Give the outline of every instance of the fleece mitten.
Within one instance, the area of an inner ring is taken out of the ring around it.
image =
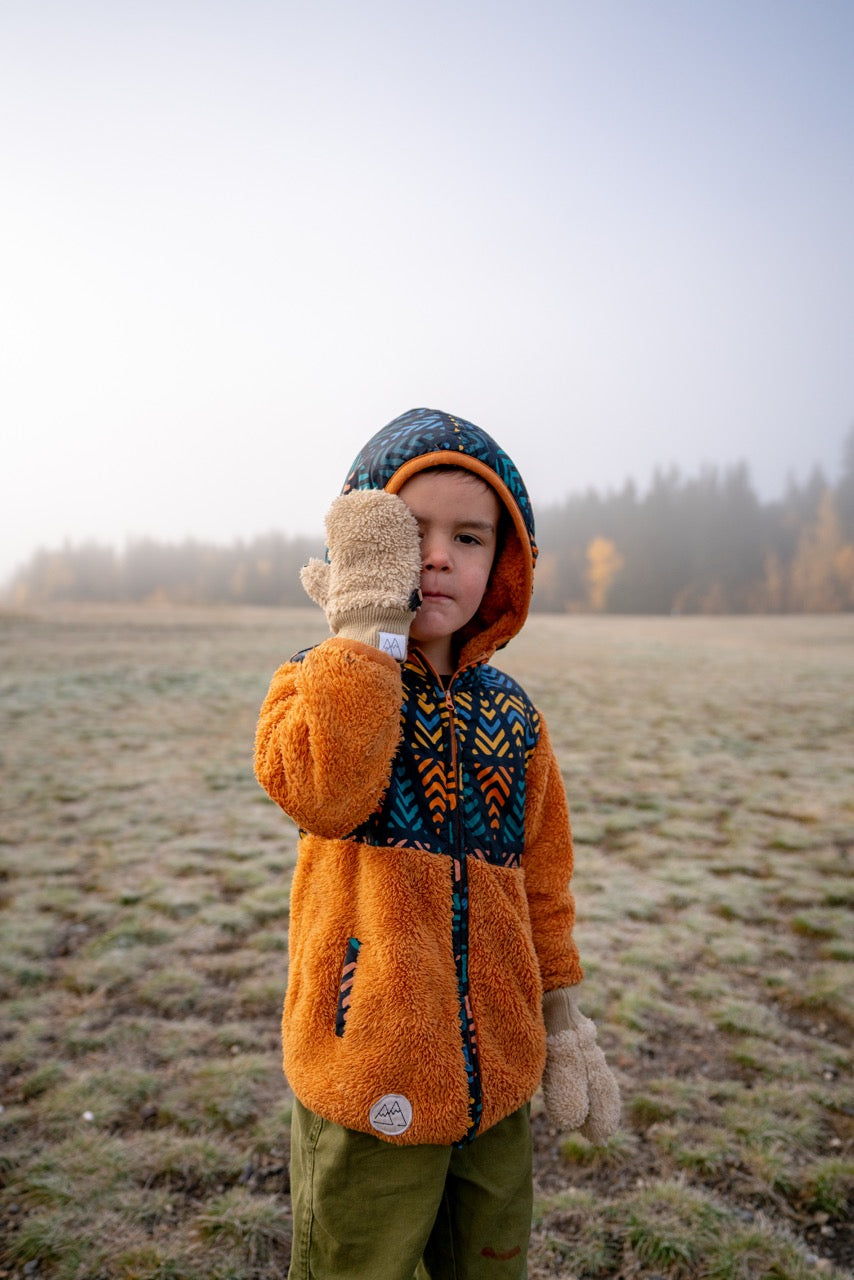
[[[326,519],[328,563],[313,559],[301,570],[301,581],[309,596],[324,609],[333,634],[378,647],[400,661],[406,658],[409,627],[420,602],[421,551],[417,521],[401,498],[383,490],[355,490],[334,500]]]
[[[597,1045],[595,1024],[578,1010],[578,987],[551,990],[543,996],[543,1012],[547,1035],[547,1059],[542,1084],[546,1113],[553,1126],[568,1131],[578,1130],[593,1144],[602,1144],[617,1130],[620,1116],[620,1097],[617,1082],[607,1065],[601,1048]]]

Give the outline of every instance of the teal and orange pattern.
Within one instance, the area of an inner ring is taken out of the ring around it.
[[[505,867],[519,866],[524,848],[525,781],[527,765],[539,738],[540,716],[522,689],[513,679],[490,665],[480,664],[460,672],[446,691],[415,649],[402,668],[404,695],[401,713],[401,745],[393,764],[389,786],[377,811],[350,837],[370,844],[407,846],[451,856],[473,857]]]

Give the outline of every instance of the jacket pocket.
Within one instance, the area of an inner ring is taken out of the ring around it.
[[[340,981],[335,1023],[335,1034],[340,1037],[344,1035],[346,1023],[349,1011],[353,985],[355,979],[360,943],[358,939],[351,937],[348,941]]]

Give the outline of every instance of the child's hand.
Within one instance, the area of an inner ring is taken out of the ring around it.
[[[326,528],[329,564],[313,559],[301,570],[301,580],[306,591],[324,610],[333,634],[379,647],[401,661],[406,657],[409,627],[420,602],[421,557],[419,531],[414,517],[402,499],[383,490],[355,490],[334,500],[326,519]]]
[[[601,1049],[597,1044],[595,1024],[578,1010],[576,987],[551,990],[543,997],[543,1010],[547,1033],[547,1059],[542,1085],[547,1116],[554,1127],[568,1131],[578,1130],[595,1145],[603,1143],[618,1129],[620,1114],[620,1098],[618,1085],[606,1062]]]

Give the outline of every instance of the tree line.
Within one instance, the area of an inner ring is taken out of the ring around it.
[[[709,468],[690,479],[675,471],[657,471],[646,494],[632,483],[604,496],[592,490],[538,510],[537,528],[539,552],[533,608],[551,612],[674,613],[829,612],[854,610],[854,427],[844,445],[841,479],[830,485],[817,469],[803,484],[792,481],[782,499],[762,503],[755,493],[746,467]],[[311,555],[322,555],[322,540],[273,533],[226,547],[192,540],[173,545],[150,539],[131,541],[122,552],[93,542],[36,552],[14,577],[6,593],[6,602],[18,607],[57,602],[168,602],[190,604],[297,605],[308,603],[299,582],[299,569]]]
[[[676,472],[657,472],[647,493],[641,496],[633,483],[604,498],[591,491],[542,512],[537,527],[542,551],[536,572],[535,607],[552,612],[680,613],[833,612],[854,610],[854,431],[846,449],[847,465],[839,484],[829,485],[818,470],[803,484],[791,483],[782,499],[761,504],[743,464],[723,471],[708,468],[695,478],[684,479]]]
[[[56,550],[39,549],[13,578],[6,594],[10,604],[20,607],[46,603],[85,602],[277,605],[299,604],[308,602],[299,582],[299,569],[311,556],[323,555],[322,538],[291,537],[273,532],[248,541],[226,546],[190,539],[177,543],[164,543],[151,538],[130,540],[122,552],[95,542],[67,544]]]

